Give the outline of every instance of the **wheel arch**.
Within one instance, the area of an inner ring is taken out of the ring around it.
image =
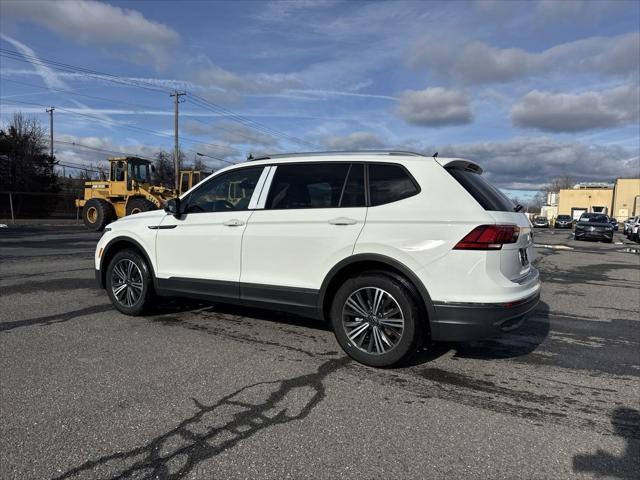
[[[431,319],[435,318],[435,312],[431,298],[425,286],[415,274],[406,266],[393,258],[378,254],[357,254],[343,260],[334,266],[325,277],[319,292],[318,308],[323,318],[327,319],[331,300],[334,294],[346,279],[358,273],[366,271],[378,271],[388,274],[405,283],[410,290],[415,294],[420,305],[426,314],[425,322],[428,327]]]
[[[108,266],[109,262],[117,252],[127,248],[132,248],[140,253],[144,258],[147,263],[149,269],[155,286],[156,278],[154,267],[147,252],[139,242],[132,238],[123,236],[113,238],[103,249],[103,252],[100,261],[100,266],[99,270],[100,274],[99,281],[100,288],[105,288],[106,274],[106,267]]]

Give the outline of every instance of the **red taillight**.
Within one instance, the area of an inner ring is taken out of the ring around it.
[[[518,226],[514,225],[481,225],[475,228],[460,241],[456,245],[453,249],[488,250],[497,250],[501,249],[503,244],[514,243],[518,240],[520,230]]]

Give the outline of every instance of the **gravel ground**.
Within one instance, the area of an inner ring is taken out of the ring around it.
[[[544,280],[541,304],[532,318],[518,331],[497,338],[462,344],[438,344],[424,349],[404,368],[377,370],[358,365],[343,355],[330,330],[320,323],[284,314],[187,301],[165,301],[153,317],[125,317],[112,309],[104,292],[94,288],[92,256],[98,236],[75,227],[52,229],[20,227],[0,230],[0,479],[89,478],[327,478],[552,478],[640,478],[640,257],[620,235],[613,244],[573,241],[570,232],[536,231],[537,263]]]

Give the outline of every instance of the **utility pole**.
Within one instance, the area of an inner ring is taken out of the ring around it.
[[[186,95],[186,92],[180,92],[176,89],[173,94],[170,94],[171,97],[175,97],[174,104],[174,158],[175,180],[175,188],[177,192],[179,189],[179,152],[179,120],[178,122],[179,114],[179,109],[180,97]]]
[[[53,134],[53,112],[56,110],[53,106],[45,110],[50,116],[50,157],[52,160],[54,155]]]

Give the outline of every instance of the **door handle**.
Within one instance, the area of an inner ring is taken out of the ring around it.
[[[331,219],[327,222],[332,225],[353,225],[357,223],[357,220],[351,218],[345,217],[339,217],[337,218]]]
[[[245,222],[241,220],[237,219],[230,219],[232,220],[225,221],[223,224],[223,225],[228,226],[240,226],[244,225]]]

